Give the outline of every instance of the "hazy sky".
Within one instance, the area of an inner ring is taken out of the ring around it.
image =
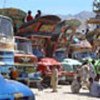
[[[84,10],[87,11],[92,11],[92,4],[93,0],[0,0],[0,8],[4,8],[5,6],[5,8],[10,7],[19,8],[25,11],[26,13],[29,9],[30,10],[34,13],[32,14],[35,15],[37,10],[39,9],[43,12],[41,13],[48,14],[60,14],[64,15],[71,14],[75,14],[80,12]]]

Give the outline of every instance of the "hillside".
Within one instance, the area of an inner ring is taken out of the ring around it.
[[[92,12],[87,11],[83,11],[79,13],[74,15],[69,14],[67,15],[57,15],[63,20],[64,20],[68,19],[66,20],[71,19],[77,19],[81,21],[82,23],[82,24],[77,31],[82,32],[82,30],[84,30],[85,30],[87,25],[86,26],[86,22],[89,18],[94,17],[95,17],[95,14]],[[83,34],[86,32],[84,31],[84,33]]]

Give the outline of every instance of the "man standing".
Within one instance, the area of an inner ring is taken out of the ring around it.
[[[53,66],[52,71],[51,80],[51,84],[53,91],[51,92],[57,92],[58,79],[58,71],[56,67],[57,66]]]
[[[96,60],[91,60],[93,61],[88,63],[89,67],[89,77],[93,78],[93,80],[96,76],[95,67],[94,69],[95,61]]]

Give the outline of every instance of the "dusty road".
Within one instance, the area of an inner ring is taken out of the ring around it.
[[[42,91],[38,91],[38,89],[31,88],[33,89],[31,90],[35,93],[36,97],[36,100],[100,100],[100,98],[91,97],[88,92],[88,90],[82,90],[82,88],[79,94],[72,94],[70,90],[70,86],[66,86],[68,85],[64,86],[58,86],[58,92],[54,93],[50,92],[53,90],[49,88],[50,89],[45,89]]]

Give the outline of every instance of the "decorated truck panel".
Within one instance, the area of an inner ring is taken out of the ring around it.
[[[9,68],[13,66],[14,64],[14,42],[13,33],[13,29],[12,22],[8,17],[0,16],[0,72],[3,73],[8,73],[9,72]]]
[[[29,77],[28,79],[28,74],[33,73],[35,70],[37,63],[37,57],[36,56],[32,54],[32,44],[30,40],[24,37],[15,36],[15,44],[14,59],[14,65],[18,72],[18,75],[17,80],[23,82],[28,85],[29,85],[28,83]]]
[[[52,15],[46,15],[48,16],[43,16],[37,19],[32,20],[31,22],[25,23],[21,26],[16,34],[20,36],[28,37],[31,41],[32,39],[33,50],[37,48],[41,49],[42,48],[43,52],[44,50],[45,56],[51,57],[53,52],[54,46],[56,42],[56,40],[58,36],[55,32],[54,34],[54,30],[57,23],[59,23],[60,19],[61,20],[58,16]],[[40,58],[40,55],[38,56],[39,55],[35,55]],[[34,51],[33,52],[34,54]],[[52,53],[49,53],[50,52]]]

